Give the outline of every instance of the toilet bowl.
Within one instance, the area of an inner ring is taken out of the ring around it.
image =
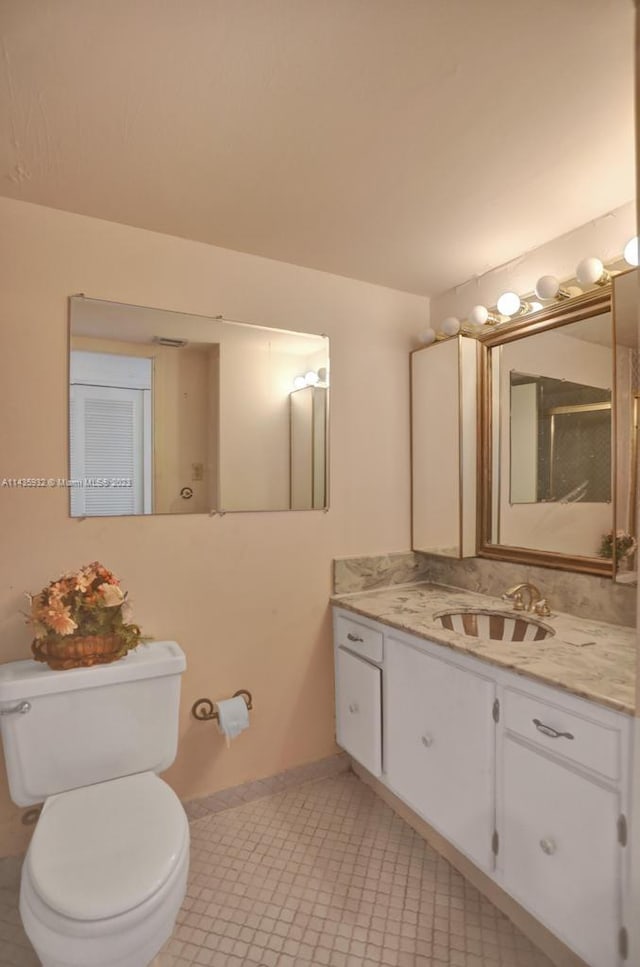
[[[145,643],[112,664],[55,671],[29,659],[0,665],[0,728],[11,797],[20,807],[44,803],[22,870],[20,909],[24,928],[44,967],[148,967],[170,936],[186,891],[189,854],[189,829],[186,814],[174,791],[157,775],[171,766],[177,752],[180,680],[186,666],[185,655],[175,641]]]
[[[168,785],[152,773],[143,773],[52,796],[45,804],[23,866],[20,899],[20,911],[26,931],[44,967],[147,967],[170,936],[185,894],[188,865],[189,839],[188,822],[181,803]]]

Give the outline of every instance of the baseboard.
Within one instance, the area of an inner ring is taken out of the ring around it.
[[[350,770],[351,764],[347,753],[339,753],[329,757],[287,770],[276,775],[222,790],[207,796],[182,803],[190,820],[196,820],[212,813],[217,813],[285,790],[308,782],[330,777]]]

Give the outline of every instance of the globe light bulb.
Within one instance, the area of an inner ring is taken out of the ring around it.
[[[498,310],[502,315],[509,316],[514,316],[519,312],[522,304],[519,296],[515,292],[509,291],[502,294],[497,301],[497,306]]]
[[[595,257],[588,257],[580,261],[576,268],[576,276],[577,280],[581,286],[602,285],[606,284],[610,278],[609,274],[605,269],[601,260]]]
[[[319,380],[318,374],[314,371],[309,370],[305,375],[304,378],[306,385],[312,386],[317,385]]]
[[[634,267],[638,266],[640,262],[639,253],[639,240],[637,236],[629,240],[625,246],[623,254],[625,260],[629,265]]]
[[[460,330],[460,320],[456,317],[451,316],[445,319],[442,324],[442,332],[448,336],[455,336]]]
[[[318,378],[320,382],[327,383],[328,381],[328,371],[326,367],[320,367],[317,372]]]
[[[484,305],[478,304],[472,308],[469,314],[469,321],[475,325],[485,325],[489,318],[489,310]]]
[[[298,390],[303,388],[307,385],[306,380],[304,376],[299,375],[295,377],[294,382],[294,389]]]
[[[535,288],[535,293],[539,299],[550,300],[557,297],[560,287],[559,281],[555,276],[549,275],[545,275],[538,279]]]
[[[540,311],[543,307],[542,303],[535,301],[531,301],[533,302],[529,303],[530,307],[530,312],[535,312]]]
[[[418,337],[420,343],[426,346],[431,345],[436,339],[436,333],[434,329],[430,328],[427,328],[421,332]]]

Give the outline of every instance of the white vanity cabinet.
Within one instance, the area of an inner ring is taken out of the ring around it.
[[[391,789],[436,829],[484,870],[492,869],[493,862],[495,727],[492,715],[495,687],[493,681],[426,652],[415,648],[409,641],[391,635],[387,637],[384,671],[384,755],[386,779]]]
[[[627,909],[629,867],[626,822],[629,812],[631,717],[449,648],[335,608],[337,742],[387,787],[592,967],[623,967],[626,963],[627,929],[635,912]]]
[[[382,632],[370,628],[367,624],[338,614],[334,622],[336,699],[336,735],[338,744],[348,752],[377,778],[382,774],[382,728],[381,669],[373,662],[382,660]]]
[[[593,967],[613,967],[620,962],[625,946],[623,896],[626,871],[626,794],[622,779],[628,751],[624,717],[585,701],[558,694],[532,683],[522,688],[501,689],[501,727],[498,733],[497,827],[499,831],[498,870],[505,889]]]

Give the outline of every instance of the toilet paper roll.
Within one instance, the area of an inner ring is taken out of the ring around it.
[[[224,700],[216,703],[216,707],[218,714],[218,726],[219,730],[225,737],[227,748],[229,748],[231,740],[249,727],[249,714],[246,702],[242,696],[237,696],[230,699]]]

